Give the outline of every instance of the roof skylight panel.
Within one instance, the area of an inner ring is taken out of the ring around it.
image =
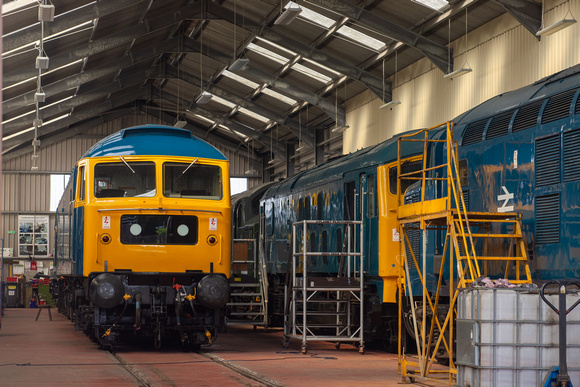
[[[337,30],[337,34],[347,38],[355,42],[363,45],[377,51],[382,51],[386,47],[385,43],[381,41],[363,33],[348,26],[343,26]]]
[[[257,120],[265,123],[269,123],[270,121],[270,119],[258,114],[243,107],[239,107],[239,112],[251,117]]]
[[[342,74],[334,70],[329,68],[318,62],[316,62],[308,58],[303,58],[301,59],[314,67],[317,67],[324,71],[329,73],[333,75],[331,76],[337,77],[341,75],[343,75]]]
[[[227,126],[221,124],[217,124],[217,129],[218,127],[221,131],[222,130],[230,132],[239,137],[243,140],[246,141],[250,137],[238,131],[232,129]]]
[[[196,119],[197,119],[210,125],[216,124],[215,123],[214,121],[207,118],[201,115],[195,114],[191,115]]]
[[[255,89],[259,87],[260,85],[256,83],[234,73],[227,70],[224,70],[222,74],[222,75],[227,77],[240,83],[250,88]]]
[[[299,16],[300,17],[325,28],[329,28],[334,25],[336,21],[301,5],[302,11]],[[296,4],[292,2],[289,2],[285,8],[292,6]]]
[[[449,6],[449,3],[445,0],[410,0],[432,9],[440,12],[442,11]]]
[[[297,63],[292,66],[292,69],[297,71],[325,84],[326,84],[332,81],[333,80],[329,77],[310,68],[305,66],[298,63]]]
[[[374,50],[379,51],[385,48],[386,44],[359,31],[347,26],[343,26],[337,30],[337,34],[347,38],[370,48]],[[301,5],[302,11],[299,16],[313,23],[328,29],[334,25],[336,21],[321,14],[305,7]],[[292,2],[289,2],[286,7],[289,7]]]
[[[38,6],[37,0],[14,0],[16,1],[7,2],[2,4],[2,15],[5,16],[21,11],[28,8],[32,8],[34,6]]]
[[[281,64],[286,64],[289,60],[289,59],[281,55],[275,53],[263,47],[257,45],[253,43],[250,43],[247,47],[248,50],[252,51],[261,55],[269,59]]]
[[[218,96],[214,95],[213,94],[212,101],[213,102],[215,102],[225,106],[229,109],[232,109],[237,106],[236,105]]]
[[[36,128],[32,127],[31,127],[10,135],[8,135],[2,138],[2,141],[6,141],[18,136],[25,134],[25,133],[33,131]],[[59,116],[47,121],[44,121],[42,125],[44,127],[50,124],[68,117],[71,115],[68,112],[63,115]]]
[[[289,56],[293,57],[297,55],[298,54],[294,52],[271,41],[262,37],[258,36],[256,36],[256,40],[263,42],[267,45],[269,45],[273,47],[282,52],[286,52]]]
[[[287,104],[291,106],[294,106],[297,102],[297,101],[291,98],[285,96],[269,88],[266,88],[262,90],[262,94],[263,93],[269,96]]]

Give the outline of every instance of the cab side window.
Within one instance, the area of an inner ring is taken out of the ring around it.
[[[85,166],[81,166],[79,169],[78,185],[79,189],[77,197],[78,197],[80,202],[85,200],[85,189],[86,185],[85,170]]]

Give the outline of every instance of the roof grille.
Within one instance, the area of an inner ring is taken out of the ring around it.
[[[560,194],[551,194],[544,196],[537,196],[535,205],[536,225],[536,244],[543,244],[560,243]]]
[[[536,150],[535,171],[536,187],[558,184],[560,181],[560,135],[556,135],[536,140]]]
[[[485,128],[486,124],[488,120],[486,119],[477,122],[471,123],[467,126],[465,130],[463,135],[462,146],[464,146],[478,143],[482,141],[483,132]]]
[[[580,96],[579,96],[576,101],[575,109],[574,114],[580,114]]]
[[[494,117],[493,118],[487,130],[486,139],[491,139],[500,137],[508,134],[509,124],[513,115],[513,111],[503,113]]]
[[[580,180],[580,130],[576,130],[564,133],[564,182],[568,182],[578,180]]]
[[[542,105],[543,101],[538,101],[527,105],[520,108],[514,120],[512,128],[512,132],[516,132],[520,131],[536,126],[537,122],[537,118]]]
[[[542,124],[552,122],[562,118],[568,117],[570,110],[570,106],[577,89],[573,89],[550,97],[550,98],[542,115]]]

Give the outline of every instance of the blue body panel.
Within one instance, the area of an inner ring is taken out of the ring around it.
[[[223,160],[227,160],[225,156],[210,144],[192,135],[190,131],[162,125],[145,125],[123,129],[101,140],[87,151],[81,158],[92,157],[112,156],[125,155],[156,155],[171,156],[194,157]]]
[[[541,280],[580,278],[580,175],[575,172],[580,167],[576,155],[580,154],[580,101],[580,64],[525,87],[493,98],[456,118],[455,137],[460,143],[459,157],[468,161],[468,194],[470,211],[500,212],[509,209],[522,214],[522,224],[527,243],[533,278]],[[486,119],[513,112],[508,131],[499,137],[488,138],[492,120]],[[537,104],[539,109],[535,118],[531,117],[529,127],[514,129],[518,114],[531,104]],[[469,124],[488,120],[480,138],[469,140],[469,145],[464,144]],[[507,201],[499,197],[507,194],[514,196]],[[555,110],[556,101],[561,105]]]
[[[266,260],[269,273],[285,275],[291,252],[292,223],[299,221],[300,201],[309,201],[306,219],[344,220],[349,209],[345,209],[347,185],[358,193],[352,203],[355,208],[350,210],[354,214],[354,219],[360,220],[360,198],[361,186],[366,193],[366,176],[377,176],[377,167],[397,160],[398,151],[398,135],[387,141],[329,161],[314,168],[297,174],[270,187],[263,196],[262,205],[266,220]],[[367,217],[367,203],[362,203],[364,227],[363,236],[363,249],[365,257],[365,269],[370,277],[376,276],[376,281],[369,277],[369,281],[375,284],[382,295],[383,282],[379,278],[378,237],[378,215]],[[309,226],[307,240],[310,251],[324,251],[323,245],[328,252],[339,251],[346,238],[343,225],[323,225]],[[325,257],[310,258],[308,271],[322,273],[338,273],[338,260]],[[422,143],[409,143],[402,150],[402,158],[423,153]]]
[[[73,225],[72,229],[73,233],[72,269],[72,273],[78,275],[83,275],[83,264],[84,242],[84,207],[78,207],[73,209]]]

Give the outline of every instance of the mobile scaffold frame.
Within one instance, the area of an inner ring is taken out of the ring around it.
[[[302,339],[302,353],[306,354],[308,341],[326,341],[335,342],[337,350],[342,342],[359,342],[359,353],[364,354],[364,258],[361,244],[350,238],[357,235],[362,242],[362,221],[304,220],[293,224],[293,250],[290,283],[285,290],[287,295],[285,309],[284,338],[285,342],[292,338]],[[326,252],[308,251],[308,225],[322,225],[324,224],[343,225],[346,237],[346,251]],[[338,272],[333,276],[316,276],[309,272],[309,258],[324,257],[337,259]],[[356,318],[356,309],[354,305],[358,305],[359,313],[358,322]],[[361,246],[360,251],[356,251],[356,246]]]

